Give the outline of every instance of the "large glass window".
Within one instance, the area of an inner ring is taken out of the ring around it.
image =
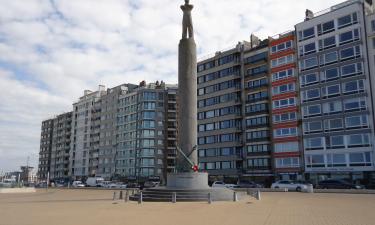
[[[331,48],[336,46],[336,40],[335,36],[331,36],[331,37],[326,38],[322,40],[319,40],[319,50],[322,50]]]
[[[342,102],[340,101],[335,101],[333,102],[328,102],[323,104],[323,110],[324,114],[333,114],[342,112]]]
[[[339,95],[340,95],[340,84],[335,84],[337,85],[333,85],[327,86],[322,88],[322,96],[325,98],[335,97]]]
[[[324,155],[309,155],[307,156],[306,157],[306,161],[307,167],[325,167],[325,164]]]
[[[302,98],[304,102],[308,101],[312,101],[315,100],[320,99],[320,89],[318,88],[314,89],[308,90],[302,92]]]
[[[311,122],[304,122],[303,124],[304,132],[305,134],[314,133],[318,133],[322,131],[323,130],[322,121],[315,121]]]
[[[363,110],[367,108],[366,99],[364,98],[355,98],[351,99],[345,99],[344,102],[344,107],[345,111],[354,111]]]
[[[291,83],[282,85],[274,87],[273,87],[272,91],[274,95],[279,94],[285,93],[288,92],[295,91],[295,85],[294,83]]]
[[[310,57],[312,58],[308,58],[301,61],[301,65],[300,65],[302,70],[305,70],[314,68],[318,66],[318,62],[317,57]]]
[[[349,147],[358,147],[369,146],[370,143],[369,134],[350,134],[352,135],[347,135],[348,148]]]
[[[280,71],[276,73],[272,74],[272,81],[276,81],[278,80],[285,79],[285,78],[294,76],[294,69],[287,69],[289,70]]]
[[[306,39],[313,38],[315,36],[315,32],[314,27],[312,27],[307,29],[306,29],[302,31],[299,31],[299,41],[306,40]]]
[[[293,61],[293,55],[286,55],[288,56],[279,57],[281,58],[273,59],[271,62],[271,66],[272,68],[280,66],[294,62]]]
[[[343,129],[344,125],[343,127],[343,119],[339,118],[335,119],[333,119],[325,120],[324,123],[325,131],[334,131]]]
[[[364,81],[362,80],[357,80],[348,82],[342,84],[343,88],[343,92],[344,94],[348,94],[359,93],[364,91]]]
[[[305,150],[319,150],[324,149],[323,139],[322,137],[318,137],[316,138],[308,138],[304,139],[304,142]]]
[[[289,41],[282,43],[275,46],[272,46],[271,51],[273,53],[275,53],[279,52],[284,51],[291,48],[292,46],[292,41]]]
[[[339,78],[339,72],[338,68],[332,68],[325,70],[322,74],[322,78],[321,80],[329,81],[334,80]]]
[[[276,153],[289,152],[298,152],[299,150],[299,146],[298,142],[284,142],[280,143],[276,143],[274,146],[274,150]]]
[[[360,52],[360,48],[359,46],[356,46],[352,47],[340,50],[340,57],[341,61],[348,60],[350,59],[359,57],[361,53]]]
[[[362,63],[354,63],[356,64],[351,64],[342,66],[341,69],[341,76],[344,77],[352,76],[357,74],[361,74],[362,72]]]
[[[346,167],[346,159],[345,154],[328,154],[327,157],[327,163],[329,167]]]
[[[316,52],[316,47],[315,42],[312,43],[304,45],[303,49],[303,53],[301,55],[305,54],[303,55],[305,55]]]
[[[299,162],[299,158],[295,157],[291,158],[277,158],[276,161],[276,167],[279,168],[293,168],[298,167],[300,166]]]
[[[311,74],[303,75],[301,78],[301,86],[306,86],[312,84],[318,83],[319,82],[319,78],[317,73],[313,73]]]
[[[353,13],[353,14],[348,15],[338,18],[338,27],[339,29],[344,27],[349,26],[353,24],[358,23],[357,13]]]
[[[297,134],[297,128],[278,128],[280,129],[275,129],[274,132],[275,137],[279,137],[292,136],[296,136]]]
[[[336,51],[332,52],[326,53],[325,54],[320,56],[320,65],[326,65],[334,63],[338,61],[338,56]]]
[[[287,98],[289,99],[285,99],[277,100],[273,101],[273,107],[274,109],[283,108],[291,106],[295,106],[296,104],[295,98]]]
[[[351,153],[349,154],[350,166],[372,166],[372,154],[369,152],[365,152],[363,153]]]
[[[340,135],[338,136],[330,136],[326,138],[326,142],[327,148],[333,149],[340,148],[344,148],[345,146],[344,140],[344,136]]]
[[[368,126],[368,116],[366,115],[358,115],[356,116],[349,116],[345,118],[345,122],[346,126],[347,129],[360,128],[367,128]]]
[[[352,30],[354,31],[350,31],[342,33],[339,35],[339,39],[340,45],[348,43],[359,39],[359,30],[357,29]]]
[[[273,116],[273,122],[276,123],[284,122],[288,121],[292,121],[296,120],[296,112],[288,112],[290,113],[277,114]]]
[[[247,153],[254,153],[265,152],[269,152],[270,150],[270,145],[264,144],[259,144],[257,145],[250,145],[246,147],[247,149]]]
[[[321,114],[321,106],[319,103],[318,105],[314,105],[304,106],[303,109],[303,115],[306,119],[307,117],[320,116]]]
[[[336,29],[335,28],[334,21],[333,20],[322,24],[317,25],[318,35],[321,35],[332,31]]]

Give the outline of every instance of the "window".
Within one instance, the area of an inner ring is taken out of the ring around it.
[[[335,84],[337,85],[333,85],[327,86],[322,88],[322,97],[324,98],[328,98],[335,97],[340,95],[340,84]]]
[[[357,29],[352,30],[354,31],[350,31],[343,33],[342,32],[339,36],[339,41],[340,45],[341,45],[358,40],[359,40],[359,30]]]
[[[288,107],[293,106],[297,105],[296,104],[295,98],[287,98],[289,99],[285,99],[277,100],[273,101],[273,108],[275,109]]]
[[[320,150],[324,149],[323,140],[323,138],[322,137],[319,137],[315,138],[308,138],[304,139],[304,144],[305,150]]]
[[[293,61],[293,55],[287,55],[289,56],[285,56],[275,59],[274,58],[271,62],[271,66],[272,68],[280,66],[294,62]]]
[[[355,98],[351,99],[345,99],[344,102],[344,107],[345,111],[353,111],[364,110],[368,107],[367,106],[365,98]]]
[[[249,159],[247,160],[247,164],[248,168],[266,168],[266,167],[268,168],[270,164],[270,159],[264,158],[258,158],[256,159]]]
[[[246,121],[246,126],[249,127],[253,127],[257,126],[268,125],[269,121],[268,116],[262,116],[264,117],[259,117],[248,119]]]
[[[346,128],[352,129],[357,128],[367,128],[368,126],[368,116],[366,115],[357,115],[359,116],[354,116],[346,117],[345,120]]]
[[[296,112],[288,112],[290,113],[277,114],[273,116],[273,122],[276,123],[284,122],[288,121],[292,121],[296,120]]]
[[[324,123],[325,131],[335,131],[343,129],[344,125],[343,127],[343,119],[339,118],[337,119],[333,119],[325,120]]]
[[[348,82],[342,84],[343,88],[343,93],[346,94],[350,94],[364,92],[364,81],[362,80],[357,80]]]
[[[270,146],[266,144],[262,144],[258,145],[251,145],[247,146],[247,153],[254,153],[265,152],[269,152],[270,150]]]
[[[318,35],[321,35],[332,31],[336,29],[335,28],[334,21],[333,20],[322,24],[319,24],[317,27]]]
[[[304,134],[316,133],[320,133],[323,130],[322,121],[316,121],[312,122],[304,122],[303,124]]]
[[[372,31],[375,31],[375,20],[373,20],[372,19],[371,24]]]
[[[320,116],[321,114],[321,106],[319,103],[318,105],[314,105],[304,106],[302,112],[303,110],[303,114],[304,118],[312,117],[316,116]]]
[[[322,40],[319,40],[319,50],[323,50],[331,48],[336,46],[336,40],[335,36],[331,36],[331,37],[326,38]]]
[[[263,100],[268,99],[268,93],[267,91],[263,91],[261,92],[250,94],[247,96],[248,103],[249,102],[259,101]]]
[[[246,113],[255,113],[264,112],[268,112],[268,104],[264,103],[260,104],[258,104],[247,106],[246,107]]]
[[[340,51],[340,57],[341,61],[343,61],[351,59],[360,57],[360,47],[358,46],[355,46],[341,50]]]
[[[328,65],[334,63],[338,61],[338,56],[336,51],[332,52],[326,53],[320,56],[320,63],[321,67],[323,65]]]
[[[313,43],[307,44],[302,47],[301,46],[300,52],[301,57],[303,55],[307,55],[311,53],[315,53],[316,51],[316,46],[314,41]]]
[[[274,46],[272,46],[271,51],[271,53],[274,53],[272,54],[279,52],[284,51],[291,48],[292,46],[292,41],[288,41]]]
[[[346,167],[346,159],[345,154],[328,154],[327,157],[327,161],[328,167]]]
[[[372,154],[369,152],[365,152],[363,153],[351,153],[349,154],[350,166],[372,166]]]
[[[314,73],[310,74],[309,74],[301,76],[301,86],[305,86],[317,83],[319,82],[319,79],[318,74]]]
[[[290,69],[282,71],[272,74],[272,81],[275,81],[283,79],[294,76],[294,69]]]
[[[299,31],[299,41],[305,40],[311,38],[315,37],[315,32],[314,27],[313,27],[306,29],[302,31]]]
[[[218,62],[220,64],[218,65],[223,65],[234,61],[235,58],[233,54],[231,55],[226,56],[219,58]]]
[[[315,100],[320,99],[320,89],[318,88],[314,89],[312,89],[304,91],[301,94],[303,102],[311,101]]]
[[[338,18],[338,27],[339,29],[344,27],[349,26],[353,24],[358,23],[357,14],[358,13],[354,13],[343,17]]]
[[[268,82],[268,79],[264,78],[264,79],[257,80],[253,80],[248,82],[247,85],[248,88],[256,88],[264,86],[267,86]]]
[[[216,168],[216,164],[214,163],[206,163],[206,169],[209,170],[215,170]]]
[[[276,153],[289,152],[298,152],[299,150],[299,146],[298,142],[285,142],[281,143],[276,143],[274,146],[274,150]]]
[[[328,102],[323,104],[323,113],[326,115],[328,115],[342,112],[342,102],[340,101],[335,101],[333,102]]]
[[[345,148],[344,137],[345,136],[340,135],[338,136],[330,136],[326,138],[326,142],[327,148],[334,149],[341,148]]]
[[[300,64],[301,70],[306,70],[314,68],[318,66],[318,62],[317,57],[310,57],[312,58],[308,58],[301,61],[301,66]]]
[[[310,168],[315,167],[325,167],[325,164],[324,155],[307,155],[306,158],[306,166]]]
[[[346,77],[355,75],[363,73],[362,72],[362,63],[354,63],[356,64],[351,64],[342,66],[341,69],[341,75],[342,77]]]
[[[293,83],[288,83],[290,84],[286,84],[279,86],[273,87],[272,91],[274,95],[290,92],[295,91],[295,84]]]
[[[324,81],[328,81],[335,80],[339,78],[339,69],[337,68],[330,68],[332,69],[328,69],[323,72],[322,72],[321,76],[321,80]]]
[[[292,158],[277,158],[276,161],[276,168],[293,168],[298,167],[300,166],[299,159],[300,158],[294,157]]]
[[[369,134],[353,134],[351,135],[347,135],[347,140],[349,149],[351,147],[360,147],[369,146]]]
[[[274,136],[277,137],[295,136],[297,135],[297,128],[293,127],[295,128],[283,128],[275,129],[274,132]]]
[[[268,69],[268,67],[264,65],[265,66],[262,66],[250,69],[247,70],[247,75],[253,76],[265,73],[267,73]]]
[[[261,61],[263,61],[267,60],[268,56],[268,53],[266,52],[262,52],[264,53],[260,53],[256,55],[249,57],[245,59],[245,64],[254,63]]]
[[[266,139],[270,138],[269,137],[269,131],[267,130],[260,130],[262,131],[258,131],[248,132],[246,133],[247,139],[248,140]]]

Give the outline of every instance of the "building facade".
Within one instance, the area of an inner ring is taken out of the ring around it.
[[[302,147],[300,140],[301,131],[300,129],[299,90],[296,49],[295,40],[295,34],[293,30],[270,38],[269,47],[270,64],[271,74],[270,73],[271,87],[270,92],[272,97],[271,98],[272,143],[274,171],[278,179],[291,180],[302,179],[303,151],[301,151]]]
[[[38,175],[37,175],[39,180],[47,180],[50,171],[51,159],[52,145],[53,127],[53,123],[54,123],[53,119],[49,119],[42,122],[41,131],[40,149],[39,154]]]
[[[367,35],[365,18],[367,11],[373,8],[368,1],[348,1],[332,7],[328,10],[317,14],[308,11],[305,21],[296,25],[300,85],[303,134],[303,144],[306,179],[313,180],[318,180],[330,178],[344,178],[356,180],[367,179],[374,170],[374,121],[372,76],[370,76],[369,64],[374,64],[374,58],[368,57]]]
[[[54,124],[53,128],[52,139],[51,158],[50,165],[50,180],[59,179],[69,179],[69,162],[71,142],[71,136],[72,112],[68,112],[57,116],[53,120],[53,124]]]

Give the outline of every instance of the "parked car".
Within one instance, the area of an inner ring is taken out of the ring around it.
[[[343,180],[337,180],[331,179],[329,180],[320,181],[318,184],[318,188],[325,189],[362,189],[365,187],[361,185],[356,185]]]
[[[85,187],[85,185],[80,181],[73,181],[72,186],[76,188]]]
[[[272,184],[271,187],[273,189],[288,189],[288,191],[300,191],[305,190],[307,189],[307,185],[299,182],[295,182],[287,180],[281,180]]]
[[[222,181],[215,181],[212,185],[213,188],[237,188],[238,186],[239,185],[231,184],[227,184]]]
[[[87,178],[86,182],[86,186],[91,187],[101,187],[101,183],[104,182],[104,179],[100,177],[91,177]]]
[[[160,182],[154,181],[146,181],[143,186],[145,188],[151,188],[156,187],[160,185]]]
[[[36,184],[35,187],[36,188],[46,188],[47,186],[47,182],[40,182]]]
[[[237,184],[238,188],[262,188],[265,187],[261,184],[256,183],[252,181],[239,181]]]
[[[140,185],[137,183],[128,183],[127,186],[127,188],[140,188]]]

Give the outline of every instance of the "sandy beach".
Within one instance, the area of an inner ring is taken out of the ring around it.
[[[188,225],[194,224],[217,225],[221,224],[252,225],[268,224],[281,225],[373,225],[375,220],[375,195],[322,194],[286,193],[263,193],[261,202],[249,197],[238,202],[215,202],[211,205],[207,203],[144,203],[140,205],[134,202],[126,203],[120,200],[116,201],[112,200],[113,191],[99,190],[60,190],[55,189],[47,191],[39,189],[36,193],[22,194],[0,194],[0,225],[107,225]]]

